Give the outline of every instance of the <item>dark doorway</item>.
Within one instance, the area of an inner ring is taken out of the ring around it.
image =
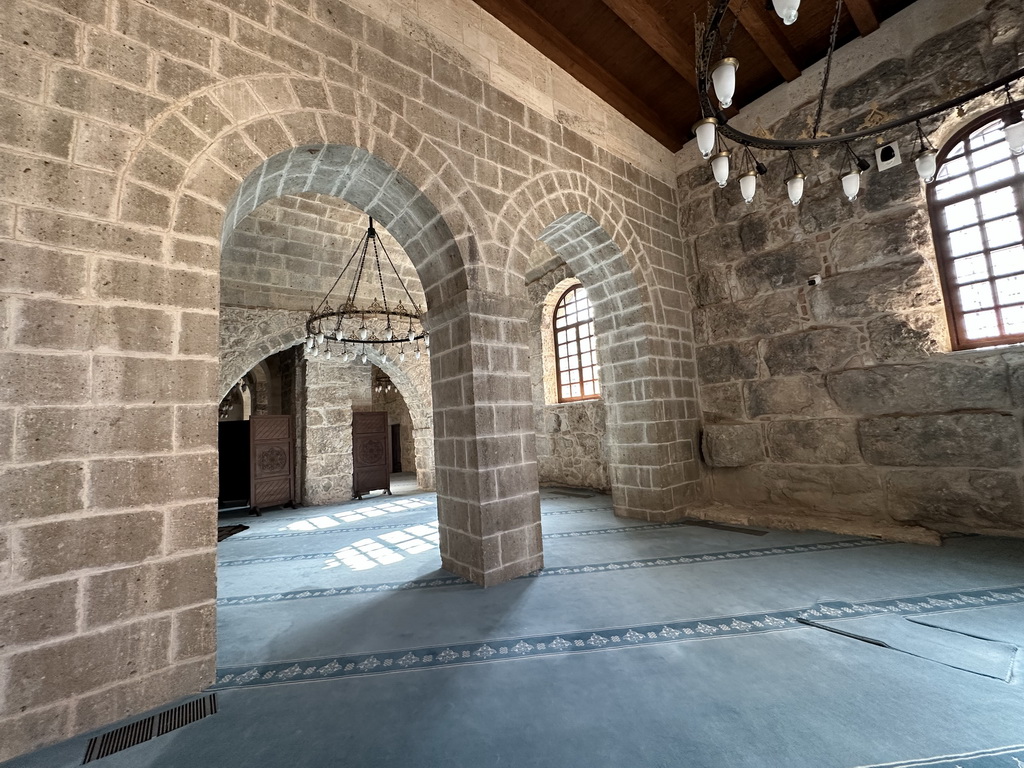
[[[391,441],[392,473],[403,471],[402,464],[401,431],[401,424],[393,424],[391,427]]]

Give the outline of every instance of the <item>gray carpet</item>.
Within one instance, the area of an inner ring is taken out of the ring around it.
[[[100,761],[112,767],[279,766],[544,766],[803,767],[916,766],[1015,768],[1024,757],[1024,704],[1020,660],[1010,649],[1024,641],[1024,541],[978,537],[952,539],[942,548],[889,544],[877,540],[818,533],[771,532],[764,536],[690,525],[656,525],[614,519],[607,496],[585,497],[549,490],[542,492],[546,566],[543,572],[485,591],[439,570],[433,495],[407,494],[311,510],[284,510],[246,521],[252,528],[220,544],[218,714]],[[80,764],[87,739],[83,737],[12,762],[10,766],[58,768]],[[885,638],[890,649],[802,623],[806,619]]]

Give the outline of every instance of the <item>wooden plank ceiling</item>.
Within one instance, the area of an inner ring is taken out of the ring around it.
[[[707,0],[474,0],[480,6],[669,149],[677,152],[691,137],[690,128],[700,117],[695,81],[695,21],[707,17]],[[835,0],[802,0],[798,22],[787,28],[771,9],[771,0],[733,0],[721,28],[725,36],[732,34],[729,54],[740,59],[736,105],[747,104],[787,80],[796,79],[801,71],[825,55],[835,8]],[[880,22],[911,4],[915,0],[843,0],[838,46],[876,30]]]

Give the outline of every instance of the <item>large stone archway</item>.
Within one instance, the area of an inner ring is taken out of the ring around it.
[[[671,520],[683,516],[687,504],[702,493],[697,457],[698,428],[691,326],[687,294],[662,288],[653,275],[654,268],[634,228],[617,203],[588,179],[561,171],[541,177],[523,187],[511,200],[504,218],[518,221],[518,226],[508,232],[517,273],[528,274],[537,239],[549,246],[586,288],[595,308],[595,326],[601,358],[602,393],[607,405],[606,441],[615,514],[646,520]]]

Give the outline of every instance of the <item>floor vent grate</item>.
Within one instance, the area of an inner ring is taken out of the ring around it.
[[[193,700],[93,738],[88,743],[83,761],[83,765],[140,744],[206,717],[217,712],[216,694],[210,694],[201,698]]]

